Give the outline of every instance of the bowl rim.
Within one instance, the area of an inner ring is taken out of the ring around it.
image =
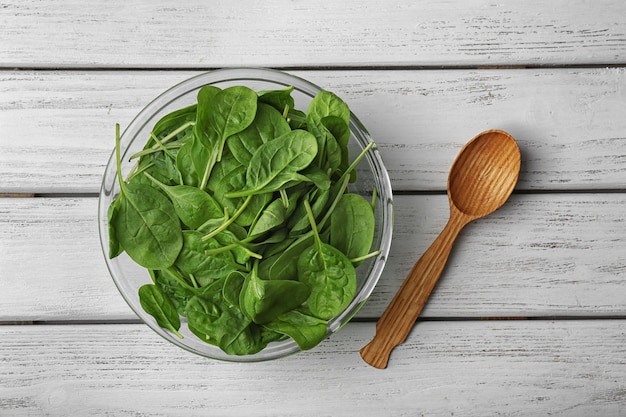
[[[127,149],[134,141],[138,133],[145,129],[147,124],[154,124],[154,117],[173,101],[184,95],[207,85],[240,81],[255,81],[268,82],[294,88],[312,97],[317,93],[325,89],[301,77],[280,70],[257,67],[232,67],[212,70],[198,74],[172,85],[153,99],[136,114],[121,134],[122,147]],[[361,289],[356,293],[354,298],[341,314],[328,321],[326,339],[350,321],[368,299],[379,281],[389,255],[393,231],[393,193],[390,179],[376,143],[364,157],[368,163],[380,185],[378,199],[382,212],[380,229],[380,254],[374,258],[373,263]],[[274,346],[270,353],[267,347],[258,353],[250,355],[229,355],[223,352],[216,346],[208,345],[218,353],[214,354],[193,348],[152,322],[147,320],[144,312],[139,310],[122,288],[108,256],[108,233],[105,229],[108,225],[107,207],[103,207],[103,201],[107,184],[112,182],[114,190],[117,179],[117,173],[110,179],[108,175],[111,165],[115,163],[115,150],[113,150],[106,164],[99,193],[98,216],[99,233],[102,251],[109,273],[115,285],[129,307],[142,322],[168,341],[179,347],[203,357],[230,362],[257,362],[276,359],[302,351],[292,339],[282,347]],[[354,113],[350,110],[350,123],[351,135],[362,149],[373,140],[366,128]]]

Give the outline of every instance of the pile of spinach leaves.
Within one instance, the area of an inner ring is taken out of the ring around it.
[[[109,207],[110,258],[114,258],[124,251],[138,264],[148,269],[153,282],[139,288],[140,303],[159,325],[180,337],[181,316],[186,318],[189,330],[204,341],[234,355],[252,354],[261,351],[268,343],[291,337],[303,351],[312,348],[326,336],[328,321],[342,312],[354,298],[357,284],[355,266],[379,252],[371,252],[375,229],[374,202],[347,191],[348,183],[355,180],[355,168],[372,144],[351,162],[348,153],[350,109],[333,93],[322,91],[313,98],[306,113],[294,108],[293,88],[257,92],[241,85],[222,89],[206,85],[199,91],[196,104],[167,114],[156,123],[144,148],[130,158],[137,161],[126,179],[122,178],[119,124],[116,128],[116,162],[120,191]]]

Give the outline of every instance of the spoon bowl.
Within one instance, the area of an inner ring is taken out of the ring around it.
[[[519,173],[521,160],[519,147],[513,137],[507,133],[499,130],[489,130],[478,135],[464,146],[452,166],[448,180],[448,193],[450,200],[459,211],[470,216],[483,217],[495,211],[505,203],[515,187]]]
[[[376,333],[372,341],[360,350],[360,354],[367,363],[378,368],[386,368],[391,350],[406,339],[442,272],[444,268],[456,238],[464,226],[475,219],[486,216],[499,208],[507,201],[517,182],[521,164],[521,154],[517,144],[511,135],[499,130],[488,130],[476,136],[464,146],[452,165],[448,179],[447,189],[450,207],[450,218],[444,229],[413,267],[392,301],[376,324]]]

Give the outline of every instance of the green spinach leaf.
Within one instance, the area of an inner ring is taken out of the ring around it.
[[[160,189],[162,189],[172,202],[176,213],[182,222],[188,227],[192,229],[196,229],[210,219],[216,219],[222,217],[223,213],[223,209],[216,200],[207,193],[195,187],[185,185],[169,186],[162,183],[149,174],[145,173]]]
[[[327,327],[327,321],[308,315],[296,310],[292,310],[281,315],[269,322],[264,324],[265,327],[279,333],[285,334],[293,339],[298,345],[301,350],[309,350],[321,342],[326,336],[328,332]]]
[[[212,290],[190,300],[187,306],[186,314],[189,328],[195,335],[206,342],[217,346],[229,354],[238,355],[253,354],[263,349],[267,345],[262,336],[261,328],[253,324],[250,319],[245,316],[238,307],[232,305],[225,301],[222,296],[221,287],[216,286]]]
[[[317,139],[319,152],[316,158],[316,164],[322,168],[333,167],[333,171],[339,165],[342,158],[339,144],[329,128],[332,127],[335,132],[334,123],[331,127],[329,120],[342,121],[344,125],[348,126],[350,118],[350,110],[346,104],[336,94],[326,91],[322,91],[315,96],[309,105],[306,116],[307,130],[311,132]],[[330,126],[326,127],[325,120]]]
[[[297,267],[299,280],[311,288],[311,293],[307,301],[307,306],[316,317],[323,319],[330,319],[341,313],[350,303],[354,297],[356,290],[356,272],[350,260],[340,251],[332,246],[321,241],[310,208],[309,203],[305,201],[316,243],[301,253],[298,259]]]
[[[278,316],[299,306],[306,301],[310,293],[310,289],[304,284],[298,281],[286,280],[264,280],[259,277],[257,272],[258,268],[258,263],[256,263],[251,272],[246,278],[241,291],[239,304],[243,312],[257,324],[263,324],[275,319]]]
[[[112,219],[116,238],[120,245],[137,264],[149,269],[165,269],[173,264],[182,246],[182,235],[180,223],[171,201],[160,192],[149,185],[138,183],[125,183],[122,178],[120,154],[120,148],[119,125],[117,125],[116,144],[116,159],[120,191],[117,211]]]
[[[180,326],[180,319],[176,309],[169,299],[165,296],[160,288],[153,284],[145,284],[139,288],[139,298],[142,308],[148,313],[153,316],[160,327],[170,330],[179,338],[184,338],[179,332]]]
[[[192,274],[195,278],[200,286],[206,286],[226,277],[233,272],[244,268],[236,263],[232,251],[224,251],[211,256],[206,256],[206,251],[222,247],[220,243],[214,238],[203,241],[203,234],[194,230],[187,230],[183,232],[184,243],[181,251],[174,264],[178,268],[185,273]]]
[[[286,209],[283,203],[280,199],[277,199],[268,204],[263,210],[258,218],[250,228],[249,235],[251,239],[271,231],[283,225],[285,221]]]
[[[258,92],[259,102],[267,104],[273,107],[282,114],[286,107],[288,109],[293,109],[295,105],[294,99],[291,95],[294,89],[293,85],[286,88],[278,90],[266,90]]]
[[[296,130],[261,145],[252,157],[246,171],[246,181],[245,188],[241,191],[228,193],[226,197],[231,198],[277,191],[286,184],[292,181],[302,181],[308,179],[297,172],[309,166],[317,152],[317,144],[315,139],[310,133],[300,130]]]
[[[211,151],[211,158],[207,164],[200,185],[200,189],[205,187],[215,163],[221,160],[224,146],[227,138],[232,135],[241,132],[251,124],[256,114],[257,104],[257,95],[253,90],[242,86],[233,86],[217,92],[208,94],[206,99],[199,93],[198,100],[198,116],[194,131],[195,135],[205,147]]]
[[[347,193],[342,196],[330,217],[330,244],[344,253],[349,259],[358,258],[367,255],[371,248],[373,243],[375,227],[375,219],[371,204],[361,196],[357,194]]]
[[[261,145],[290,132],[291,128],[287,122],[277,110],[270,106],[262,103],[258,103],[256,116],[251,125],[244,130],[229,137],[227,141],[228,147],[237,161],[244,165],[248,165],[252,156]]]
[[[118,256],[123,252],[123,248],[117,238],[116,233],[115,225],[117,221],[116,216],[118,215],[121,198],[115,198],[112,202],[108,208],[107,214],[108,222],[109,244],[109,258],[112,259]]]

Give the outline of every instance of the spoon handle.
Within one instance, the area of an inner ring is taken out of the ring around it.
[[[441,233],[413,267],[400,288],[376,325],[376,333],[372,341],[361,349],[360,353],[363,360],[372,366],[381,369],[386,368],[390,354],[394,347],[401,343],[406,339],[425,304],[444,268],[455,240],[460,231],[470,220],[457,211],[453,211],[450,219]]]

